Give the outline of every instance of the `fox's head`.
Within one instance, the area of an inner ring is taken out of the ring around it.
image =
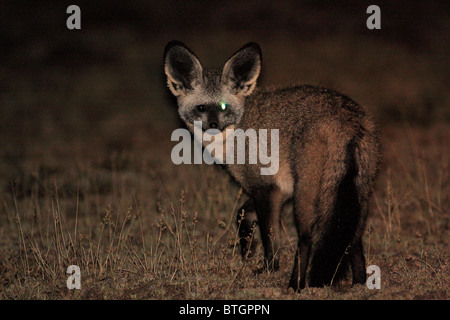
[[[222,69],[209,69],[203,68],[199,60],[193,52],[182,43],[178,41],[170,41],[165,48],[164,60],[168,86],[171,91],[177,98],[179,115],[189,127],[193,127],[194,121],[202,121],[202,130],[217,129],[221,131],[228,127],[239,123],[244,112],[244,105],[246,96],[250,95],[256,86],[256,81],[260,73],[262,59],[261,50],[258,44],[251,42],[247,44],[231,56],[224,65]]]

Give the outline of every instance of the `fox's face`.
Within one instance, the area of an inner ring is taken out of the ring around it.
[[[177,98],[179,115],[192,130],[194,121],[202,121],[202,130],[213,129],[218,129],[222,131],[228,127],[239,123],[244,112],[245,97],[249,95],[254,90],[261,68],[261,51],[259,45],[255,43],[249,43],[236,52],[224,65],[222,69],[204,69],[195,54],[181,42],[171,41],[166,46],[164,58],[168,87]]]

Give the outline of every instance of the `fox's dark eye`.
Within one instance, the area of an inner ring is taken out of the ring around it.
[[[225,103],[221,103],[219,106],[219,111],[223,111],[222,112],[227,110],[229,106],[229,105]]]
[[[204,112],[206,111],[206,107],[203,105],[198,105],[197,108],[198,111],[203,113]]]

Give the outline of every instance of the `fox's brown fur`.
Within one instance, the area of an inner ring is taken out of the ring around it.
[[[365,262],[361,240],[367,219],[369,198],[378,170],[380,155],[376,129],[370,117],[363,108],[347,97],[333,90],[311,86],[298,86],[252,92],[261,66],[261,53],[258,45],[250,43],[234,54],[227,63],[217,84],[218,95],[225,90],[219,86],[228,87],[227,94],[233,93],[236,97],[236,104],[241,110],[242,116],[232,124],[235,128],[248,129],[279,129],[279,171],[274,175],[260,175],[260,165],[239,164],[227,165],[227,169],[249,195],[249,200],[238,210],[238,216],[241,250],[243,258],[252,253],[250,236],[255,224],[259,225],[265,253],[265,269],[277,270],[279,265],[280,214],[285,201],[294,200],[294,218],[299,238],[293,270],[289,286],[297,290],[306,286],[323,286],[339,280],[344,275],[347,264],[351,266],[354,283],[363,283],[366,277]],[[182,44],[172,42],[166,47],[165,60],[169,84],[173,93],[179,98],[180,114],[188,114],[181,108],[188,108],[188,95],[203,83],[210,81],[201,68],[197,75],[191,70],[200,64],[194,54]],[[176,65],[186,63],[191,54],[195,64],[183,78],[172,70]],[[223,130],[230,126],[227,122],[222,129],[219,122],[219,128]],[[231,75],[225,74],[225,69],[231,69]],[[189,125],[192,118],[183,118]],[[176,91],[180,87],[185,90]],[[242,90],[250,88],[250,92]]]

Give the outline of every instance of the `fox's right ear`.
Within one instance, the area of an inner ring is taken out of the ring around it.
[[[168,83],[169,88],[174,95],[177,96],[184,94],[188,91],[193,89],[195,82],[200,80],[202,76],[202,67],[198,59],[192,51],[181,42],[177,41],[171,41],[166,46],[164,54],[164,68]]]

